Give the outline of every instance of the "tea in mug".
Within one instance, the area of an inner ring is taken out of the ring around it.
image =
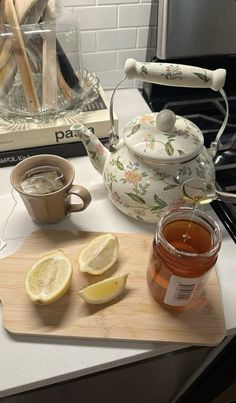
[[[20,184],[21,189],[28,194],[38,194],[36,195],[52,193],[64,187],[65,183],[64,182],[64,176],[62,172],[58,167],[50,166],[40,166],[42,167],[37,167],[30,170],[26,172]]]

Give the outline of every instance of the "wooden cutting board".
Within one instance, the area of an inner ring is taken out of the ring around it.
[[[3,323],[8,331],[17,334],[110,339],[169,342],[177,342],[212,346],[217,344],[225,337],[225,325],[221,299],[215,272],[212,272],[205,291],[207,304],[201,309],[179,313],[171,313],[160,306],[150,294],[146,281],[146,272],[148,259],[153,237],[145,234],[118,234],[120,247],[119,260],[109,271],[100,276],[94,276],[79,272],[77,260],[80,251],[87,243],[100,234],[95,232],[87,232],[44,230],[39,230],[31,234],[14,254],[0,261],[0,297],[3,307]],[[62,248],[73,264],[73,280],[69,291],[56,303],[46,306],[38,306],[33,304],[25,293],[24,282],[27,271],[45,251]],[[92,283],[124,272],[129,272],[126,289],[123,295],[113,302],[101,305],[89,305],[80,298],[77,291]]]

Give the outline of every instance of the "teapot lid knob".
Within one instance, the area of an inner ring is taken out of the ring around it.
[[[174,128],[176,120],[176,115],[172,111],[168,109],[164,109],[157,114],[156,121],[156,125],[157,129],[163,132],[170,132]]]
[[[124,129],[124,141],[129,151],[139,158],[143,159],[147,163],[159,163],[163,164],[174,163],[180,163],[192,160],[199,154],[204,144],[204,140],[203,135],[199,128],[193,123],[187,119],[174,114],[171,110],[165,109],[158,113],[154,113],[138,116],[132,119]]]

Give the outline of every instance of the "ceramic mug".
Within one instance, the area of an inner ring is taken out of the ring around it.
[[[87,189],[79,185],[73,184],[75,173],[74,167],[70,162],[63,158],[55,155],[51,155],[43,154],[44,155],[31,156],[18,163],[13,169],[10,176],[11,183],[13,187],[20,195],[30,216],[36,223],[50,224],[58,222],[62,220],[71,213],[79,212],[85,210],[91,202],[91,195]],[[34,170],[40,169],[40,167],[49,167],[57,171],[60,171],[63,182],[61,183],[61,187],[53,191],[45,193],[28,193],[21,187],[27,172]],[[79,196],[80,204],[71,204],[71,195]]]

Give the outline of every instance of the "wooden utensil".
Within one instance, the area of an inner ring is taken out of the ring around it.
[[[42,15],[45,8],[49,0],[24,0],[24,2],[21,0],[15,0],[14,3],[19,25],[27,23],[32,24],[37,23]],[[0,55],[0,70],[7,64],[10,57],[12,53],[12,40],[7,37],[3,40],[2,49]],[[4,4],[6,0],[3,0],[0,4],[1,17],[3,22],[7,23],[7,19],[4,19],[5,11],[5,4]]]
[[[26,100],[29,111],[34,113],[39,111],[40,107],[38,99],[32,77],[29,63],[28,58],[25,47],[16,12],[14,5],[13,0],[2,0],[4,8],[4,14],[6,22],[11,25],[12,31],[14,35],[13,42],[13,48],[15,53],[16,61],[21,78]]]
[[[75,95],[73,91],[69,86],[65,80],[62,74],[59,64],[58,60],[57,63],[57,76],[58,84],[65,98],[68,102],[69,103],[71,103],[74,96]],[[30,43],[30,47],[35,54],[38,60],[41,60],[42,58],[42,44],[37,41],[31,40]]]
[[[146,273],[149,254],[152,243],[152,235],[134,233],[130,234],[118,233],[120,249],[118,262],[108,271],[102,275],[95,276],[80,272],[78,268],[78,255],[84,246],[101,233],[94,232],[39,230],[31,234],[14,254],[0,261],[0,297],[3,307],[3,322],[8,331],[13,333],[60,337],[91,338],[168,342],[173,342],[212,346],[218,344],[225,337],[225,325],[221,299],[215,272],[213,270],[205,289],[206,304],[202,309],[177,313],[171,313],[160,306],[150,294],[146,281]],[[26,274],[32,265],[44,252],[62,248],[73,264],[73,277],[70,289],[58,302],[47,306],[36,306],[31,302],[26,294],[24,284]],[[78,291],[90,284],[111,276],[114,276],[126,272],[130,272],[124,294],[112,302],[102,305],[88,305],[78,296]]]
[[[35,23],[36,21],[37,23],[42,14],[42,8],[40,7],[40,3],[44,6],[43,11],[45,7],[45,0],[24,0],[22,3],[22,0],[15,0],[14,3],[15,8],[18,18],[19,24],[23,24],[27,23],[27,19],[29,19],[29,17],[33,9],[34,15],[38,7],[39,11],[39,14],[37,11],[37,15],[36,19],[34,18]]]
[[[12,47],[12,39],[7,37],[1,41],[0,48],[1,48],[0,55],[0,76],[3,78],[0,82],[0,97],[4,97],[8,92],[13,82],[15,76],[16,70],[11,68],[11,66],[15,65],[15,58]],[[37,23],[42,15],[45,8],[47,4],[48,0],[24,0],[24,2],[21,0],[15,0],[15,6],[19,24],[23,24],[27,23],[32,24]],[[0,4],[0,12],[3,24],[8,22],[4,19],[5,9],[5,0],[2,0]]]
[[[57,73],[57,62],[56,39],[56,32],[55,9],[55,0],[49,0],[44,15],[44,21],[46,29],[43,33],[42,63],[42,106],[43,110],[52,109],[57,109],[57,96],[58,92]],[[47,28],[47,23],[48,25],[48,31]]]

